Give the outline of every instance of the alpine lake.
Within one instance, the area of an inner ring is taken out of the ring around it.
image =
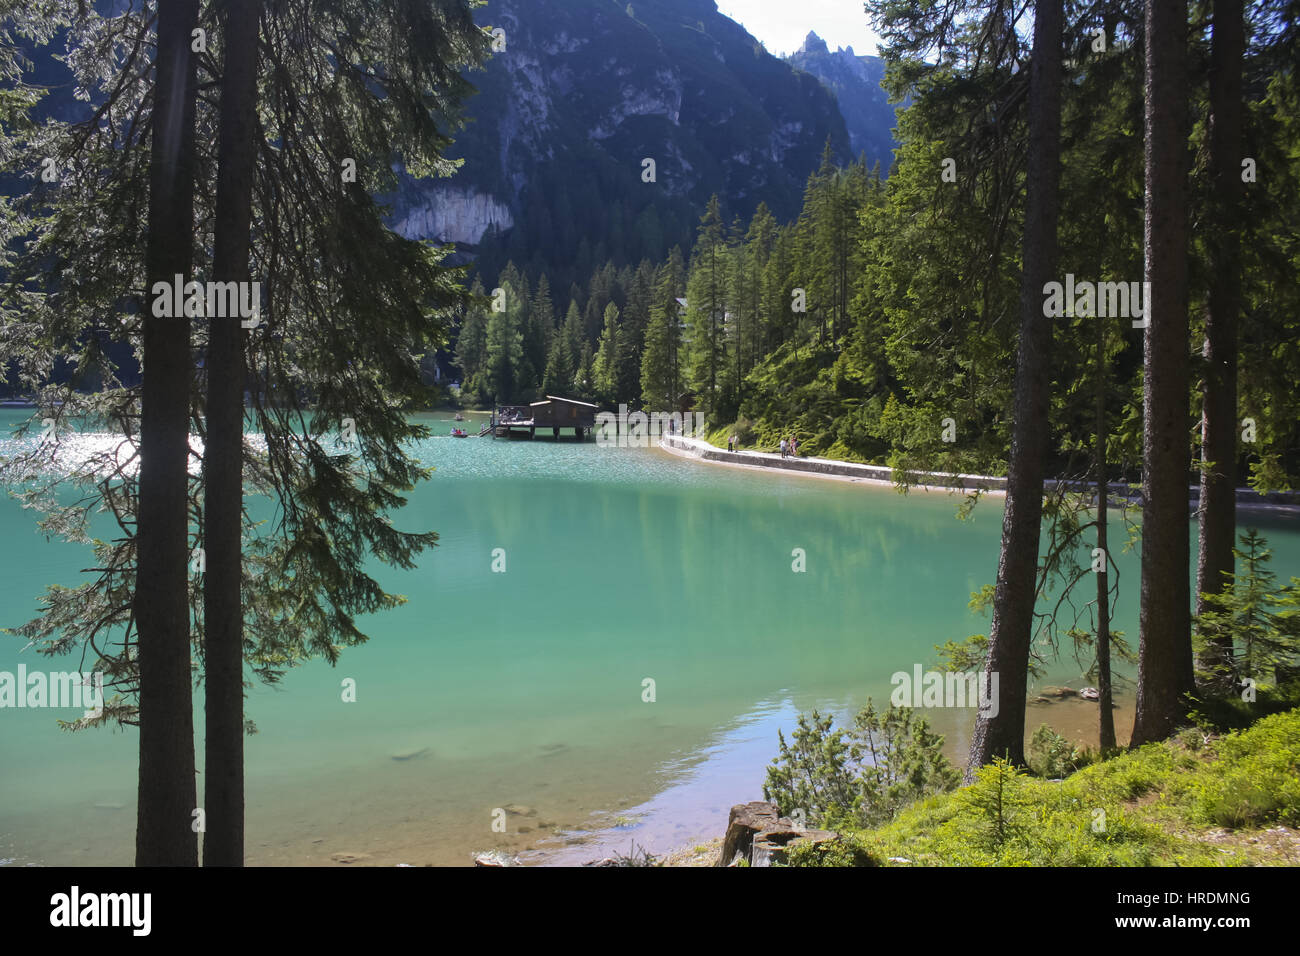
[[[360,622],[370,641],[345,651],[336,667],[316,660],[292,669],[278,686],[253,685],[245,706],[258,731],[246,739],[248,865],[470,865],[475,852],[497,849],[532,864],[575,864],[640,847],[657,854],[722,835],[731,805],[761,798],[765,770],[799,714],[817,708],[846,722],[870,698],[887,707],[895,675],[938,666],[937,645],[988,630],[988,619],[967,607],[972,593],[996,579],[1002,498],[986,495],[963,520],[957,495],[708,464],[653,448],[615,448],[571,440],[453,439],[451,413],[420,415],[434,433],[413,449],[435,471],[393,518],[400,528],[437,531],[441,539],[410,572],[378,566],[378,580],[407,603]],[[130,865],[134,850],[137,736],[133,728],[65,731],[57,723],[81,716],[76,708],[0,708],[0,862],[10,865]],[[86,581],[90,550],[39,534],[35,515],[8,494],[0,504],[0,627],[15,628],[33,617],[45,586]],[[1287,514],[1242,512],[1239,527],[1258,527],[1268,538],[1279,580],[1300,574],[1300,522]],[[1030,705],[1028,730],[1047,722],[1066,736],[1096,746],[1097,704],[1076,699]],[[43,658],[14,634],[1,634],[0,672],[89,670],[78,656]],[[1137,551],[1114,554],[1121,575],[1115,627],[1136,645],[1139,571]],[[954,762],[963,762],[976,712],[970,707],[926,707]],[[1086,667],[1064,647],[1035,686],[1083,687]],[[0,410],[0,458],[35,439],[10,437],[30,410]],[[1116,728],[1125,740],[1134,718],[1130,685],[1117,697]],[[202,693],[195,694],[197,761],[202,769]],[[471,413],[464,426],[475,436],[483,420]],[[1113,519],[1111,541],[1127,537]]]

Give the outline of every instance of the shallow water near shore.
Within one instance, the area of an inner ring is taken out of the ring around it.
[[[867,700],[888,701],[891,674],[936,664],[934,645],[987,630],[987,620],[968,611],[969,593],[995,578],[1002,500],[985,499],[966,522],[954,517],[960,498],[935,492],[899,496],[892,489],[703,464],[650,449],[601,448],[591,442],[450,438],[450,415],[423,416],[435,432],[417,451],[436,470],[395,520],[403,528],[437,530],[441,543],[411,571],[379,570],[380,580],[409,603],[363,622],[370,643],[345,651],[337,668],[316,662],[294,670],[278,688],[256,686],[246,708],[260,731],[246,741],[249,864],[466,865],[473,852],[497,848],[535,863],[574,863],[639,846],[656,853],[721,834],[731,804],[760,798],[764,769],[801,710],[853,712]],[[135,731],[62,732],[54,723],[78,713],[48,709],[0,709],[0,858],[20,864],[128,864],[134,855]],[[0,501],[1,626],[16,627],[32,615],[45,584],[77,584],[89,552],[39,536],[31,512]],[[1096,705],[1070,702],[1031,708],[1029,729],[1047,721],[1081,740],[1095,739]],[[1279,578],[1300,573],[1300,540],[1293,518],[1250,519],[1269,537]],[[76,670],[80,660],[36,658],[15,636],[1,636],[0,669]],[[1137,557],[1124,554],[1117,624],[1136,643]],[[927,709],[957,759],[969,740],[972,710]],[[1041,683],[1083,685],[1078,664],[1064,656]],[[12,427],[24,413],[0,411],[0,456]],[[1131,701],[1124,699],[1115,720],[1123,735],[1132,723]],[[343,681],[356,680],[356,702],[344,702]],[[799,548],[807,571],[794,572]]]

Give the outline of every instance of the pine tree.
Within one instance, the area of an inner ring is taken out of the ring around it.
[[[546,370],[543,383],[544,394],[564,395],[571,391],[576,368],[570,358],[569,351],[562,336],[557,334],[553,338],[547,359]]]
[[[192,373],[189,320],[156,316],[146,302],[143,311],[139,502],[134,610],[138,635],[140,736],[136,844],[137,866],[196,866],[197,842],[191,823],[196,797],[190,658],[188,491],[190,400]],[[197,58],[191,47],[191,34],[198,21],[198,0],[177,0],[159,7],[146,262],[147,288],[193,274]]]
[[[244,861],[244,642],[242,581],[244,394],[247,377],[244,356],[247,335],[238,316],[210,317],[206,368],[208,380],[204,458],[203,544],[205,556],[203,618],[205,689],[204,866],[242,866]],[[223,63],[212,271],[215,282],[250,282],[249,263],[257,130],[255,122],[261,0],[223,0],[221,12]]]
[[[1144,348],[1144,432],[1139,671],[1135,721],[1131,743],[1136,746],[1168,737],[1185,714],[1185,697],[1194,687],[1190,626],[1188,500],[1190,387],[1187,264],[1187,6],[1185,0],[1147,0],[1145,8],[1146,187],[1145,278],[1151,291]]]
[[[593,363],[592,375],[594,394],[605,403],[615,403],[627,397],[619,395],[619,380],[618,375],[622,357],[622,342],[618,307],[612,302],[606,306],[604,314],[604,326]]]
[[[762,280],[762,315],[759,332],[763,353],[770,353],[794,337],[800,313],[794,312],[793,289],[802,288],[795,280],[793,256],[794,230],[790,227],[777,229],[772,251],[763,269]]]
[[[461,370],[461,386],[463,394],[473,396],[481,403],[487,396],[484,377],[487,366],[487,328],[488,322],[485,295],[481,282],[476,278],[471,289],[472,302],[465,312],[455,349],[455,360]]]
[[[652,410],[671,411],[675,406],[673,399],[673,385],[671,355],[672,351],[671,339],[675,331],[676,321],[670,319],[665,308],[658,304],[652,309],[650,325],[647,330],[644,349],[642,353],[640,386],[642,398]]]
[[[687,270],[683,253],[679,246],[674,246],[670,252],[662,282],[656,286],[656,301],[663,304],[672,331],[668,337],[671,391],[671,407],[676,409],[684,390],[687,371],[683,337],[685,329],[684,308],[678,300],[686,295]]]
[[[1062,0],[1048,0],[1036,6],[1030,82],[1028,180],[1020,311],[1020,337],[1016,369],[1015,410],[994,607],[984,681],[987,687],[993,673],[998,675],[1001,702],[995,712],[979,714],[972,740],[968,776],[1001,756],[1016,765],[1024,764],[1024,728],[1029,659],[1034,633],[1045,463],[1050,437],[1050,372],[1053,324],[1044,314],[1042,292],[1057,266],[1059,200],[1063,9]]]
[[[747,230],[735,275],[735,287],[733,299],[738,325],[742,332],[738,337],[738,346],[736,350],[737,378],[742,380],[757,363],[763,350],[764,298],[764,271],[771,256],[776,234],[776,223],[765,203],[760,202]]]
[[[575,374],[574,388],[581,398],[592,398],[592,389],[594,358],[592,347],[590,343],[584,342],[580,353],[577,370]]]
[[[506,293],[506,306],[511,318],[511,324],[519,335],[520,353],[515,364],[515,399],[522,400],[534,398],[541,385],[545,369],[543,347],[539,329],[534,326],[532,315],[532,296],[527,279],[512,262],[508,262],[499,279],[499,285]]]
[[[582,390],[580,383],[583,374],[582,361],[583,351],[589,347],[585,333],[583,321],[578,312],[576,302],[571,301],[562,330],[562,335],[569,365],[572,371],[571,377],[564,387],[570,390]]]
[[[848,327],[848,307],[851,294],[851,265],[854,255],[852,238],[855,232],[865,170],[860,163],[846,171],[835,168],[829,138],[824,146],[820,168],[809,177],[799,231],[800,264],[798,268],[819,321],[819,343],[827,341],[833,350]]]
[[[539,340],[542,347],[540,359],[537,367],[545,372],[552,342],[555,332],[556,318],[548,276],[542,272],[534,293],[530,309],[530,319],[534,329],[535,342]]]
[[[728,252],[725,243],[719,198],[714,194],[701,220],[698,239],[687,284],[687,340],[690,358],[690,383],[701,398],[703,408],[711,413],[717,409],[719,401],[719,377],[726,362],[726,346],[724,330],[728,309]]]
[[[265,310],[249,346],[251,413],[266,443],[245,473],[258,492],[279,500],[282,518],[274,529],[243,521],[245,659],[258,677],[274,681],[286,666],[316,655],[335,661],[341,648],[365,640],[354,619],[401,602],[366,573],[370,559],[406,567],[437,535],[400,531],[386,515],[427,472],[403,449],[428,431],[405,416],[426,397],[418,360],[463,296],[458,272],[440,265],[447,253],[392,234],[372,196],[395,189],[394,154],[414,173],[451,171],[439,155],[455,122],[454,104],[470,90],[459,69],[485,56],[489,42],[461,2],[403,11],[401,30],[367,10],[340,4],[324,17],[291,1],[262,17],[259,131],[250,261],[261,273]],[[110,50],[111,56],[71,58],[76,80],[104,108],[85,124],[49,123],[26,145],[24,161],[50,155],[81,158],[64,166],[66,186],[43,196],[39,227],[10,277],[18,284],[60,289],[55,322],[50,299],[28,295],[26,317],[49,330],[40,344],[4,335],[4,363],[48,395],[61,394],[62,409],[142,442],[140,480],[121,470],[73,505],[48,504],[70,538],[82,540],[88,517],[99,503],[113,514],[124,536],[94,546],[101,574],[73,591],[50,586],[40,615],[19,630],[46,653],[91,649],[118,694],[102,718],[141,725],[141,787],[136,857],[144,863],[195,861],[190,627],[203,648],[205,619],[189,615],[201,605],[202,574],[189,579],[188,514],[202,515],[201,486],[189,477],[191,398],[197,392],[188,316],[155,320],[148,299],[123,310],[131,290],[192,272],[195,239],[209,241],[193,223],[217,221],[212,184],[222,141],[213,99],[193,97],[191,46],[195,5],[177,2],[160,9],[158,82],[118,82],[121,76],[154,78],[143,57],[155,47],[148,8],[103,18],[90,7],[78,7],[69,43],[73,49]],[[105,343],[146,349],[144,437],[135,409],[140,396]],[[149,173],[157,178],[155,218],[173,229],[140,247]],[[336,82],[361,70],[346,51],[383,47],[391,69],[366,56],[373,83]],[[351,455],[324,450],[343,415],[352,419],[359,440]],[[51,384],[46,369],[67,359],[88,374]],[[345,156],[368,181],[350,185],[335,173]],[[150,168],[141,162],[148,130],[164,150]],[[205,189],[186,186],[194,175],[205,176]]]
[[[523,356],[523,337],[518,325],[519,311],[514,301],[519,298],[512,287],[502,286],[506,291],[506,304],[504,308],[493,307],[488,316],[485,371],[487,387],[495,402],[505,404],[514,402],[519,395]]]
[[[1242,0],[1215,0],[1210,85],[1210,156],[1212,187],[1210,196],[1212,228],[1206,230],[1210,247],[1208,304],[1203,352],[1206,365],[1202,388],[1203,396],[1196,603],[1198,613],[1204,609],[1205,595],[1218,593],[1234,569],[1233,545],[1236,523],[1237,409],[1237,327],[1242,306],[1241,199],[1243,188],[1240,163],[1244,148],[1242,132],[1242,61],[1245,50]],[[1214,670],[1215,661],[1206,661],[1206,666]]]

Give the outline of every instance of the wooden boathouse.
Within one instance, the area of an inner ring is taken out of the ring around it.
[[[547,395],[544,400],[525,405],[497,405],[489,422],[479,435],[490,433],[495,437],[509,437],[527,432],[530,438],[535,436],[539,429],[551,429],[553,437],[558,439],[562,429],[573,429],[574,437],[580,440],[594,429],[596,415],[600,406],[578,400],[557,396]]]

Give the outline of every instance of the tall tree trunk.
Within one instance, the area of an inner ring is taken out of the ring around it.
[[[1204,611],[1202,594],[1218,594],[1224,589],[1225,575],[1234,571],[1235,501],[1237,450],[1237,327],[1241,306],[1240,214],[1242,141],[1242,61],[1245,43],[1242,0],[1215,0],[1211,72],[1209,77],[1212,116],[1210,121],[1211,219],[1207,236],[1210,264],[1204,360],[1200,501],[1196,612]],[[1222,667],[1232,661],[1231,637],[1217,640],[1205,655],[1207,669]]]
[[[1116,748],[1113,708],[1113,687],[1110,657],[1110,612],[1108,577],[1108,494],[1107,461],[1108,428],[1106,414],[1105,320],[1099,317],[1095,320],[1097,381],[1095,425],[1096,433],[1094,468],[1097,491],[1097,547],[1102,553],[1102,568],[1097,574],[1097,673],[1099,697],[1099,750],[1104,754]]]
[[[206,689],[205,800],[207,819],[203,857],[204,866],[242,866],[244,857],[243,672],[242,545],[243,390],[245,385],[244,336],[239,317],[209,317],[207,428],[205,455],[204,541],[207,552],[204,598]],[[258,39],[262,0],[223,0],[225,58],[220,108],[213,272],[216,282],[248,282],[252,194],[255,165]]]
[[[136,865],[193,866],[197,864],[195,760],[188,592],[188,470],[191,370],[189,320],[183,316],[156,317],[147,298],[143,322],[143,360],[136,585],[134,603],[139,659],[139,757]],[[196,61],[190,46],[198,12],[198,0],[170,0],[159,3],[155,94],[152,121],[149,222],[146,255],[146,272],[150,296],[156,283],[189,276],[192,267],[195,154]]]
[[[1049,0],[1036,6],[1029,98],[1029,136],[1020,331],[1017,361],[1014,420],[998,574],[988,657],[983,678],[986,695],[991,689],[991,675],[997,674],[999,698],[987,714],[981,710],[972,739],[968,773],[1002,755],[1018,765],[1024,762],[1024,727],[1029,658],[1034,617],[1044,474],[1049,434],[1049,376],[1053,332],[1050,318],[1044,315],[1043,290],[1056,266],[1061,102],[1063,6],[1061,0]]]
[[[1150,288],[1145,336],[1143,511],[1141,559],[1140,648],[1138,693],[1132,744],[1136,746],[1168,736],[1183,717],[1183,696],[1194,688],[1190,638],[1189,549],[1189,346],[1186,196],[1187,52],[1187,0],[1147,0],[1145,28],[1145,278]]]

